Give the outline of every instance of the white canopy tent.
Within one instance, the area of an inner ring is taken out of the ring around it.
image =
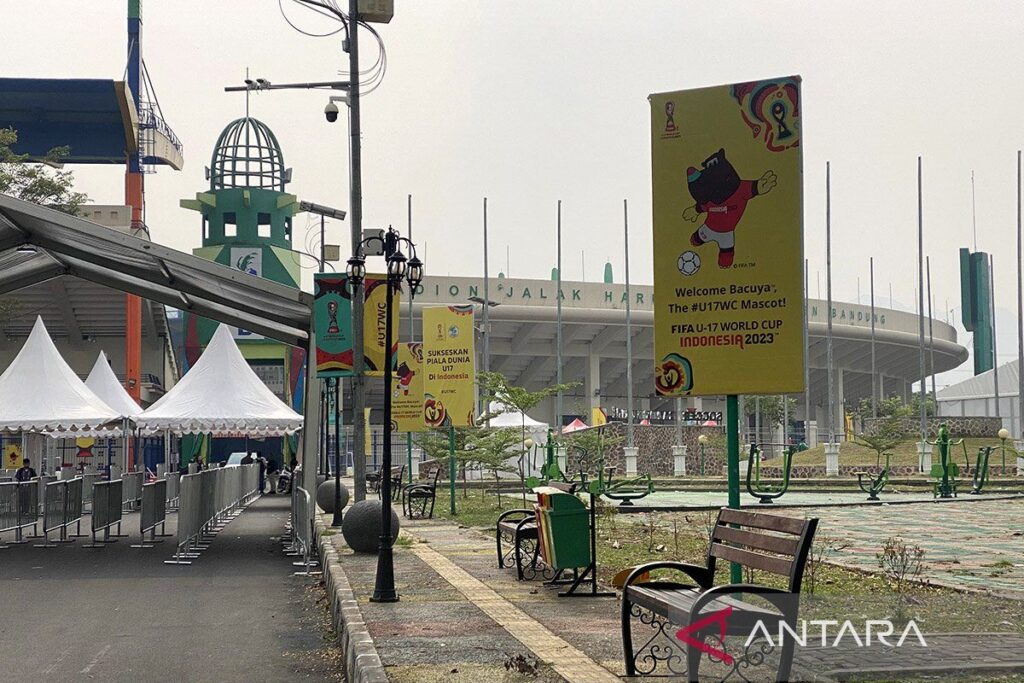
[[[0,431],[13,432],[46,433],[57,432],[75,434],[88,432],[118,421],[120,415],[93,392],[74,372],[63,359],[48,334],[42,320],[38,317],[28,338],[15,359],[0,377]]]
[[[279,436],[294,433],[303,426],[303,417],[290,408],[267,388],[246,362],[225,325],[220,325],[199,360],[170,391],[135,419],[139,429],[144,432],[171,431],[177,434],[194,433],[210,433],[216,436],[244,434],[254,436]]]
[[[490,414],[500,413],[489,419],[488,422],[489,426],[498,428],[509,427],[521,427],[525,424],[526,429],[529,434],[538,433],[545,433],[548,428],[548,424],[535,420],[522,412],[513,408],[497,403],[490,403],[489,410]]]
[[[112,370],[105,352],[101,350],[85,382],[88,388],[123,418],[135,418],[144,411],[130,396]]]

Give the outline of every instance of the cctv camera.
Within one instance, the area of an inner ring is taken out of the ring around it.
[[[339,109],[337,105],[333,102],[329,102],[326,106],[324,110],[325,117],[327,121],[332,123],[337,121],[339,114]]]

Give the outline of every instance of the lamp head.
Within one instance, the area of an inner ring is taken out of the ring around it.
[[[1001,428],[998,432],[998,437],[1002,440],[1008,439],[1010,435],[1009,431],[1005,428]]]
[[[351,282],[355,285],[361,284],[364,279],[366,274],[365,260],[361,255],[357,254],[351,257],[347,263],[347,274]]]
[[[708,438],[706,434],[700,434],[697,439],[699,444],[702,445],[706,445],[708,441]]]
[[[422,261],[419,260],[417,256],[413,255],[408,264],[407,279],[411,289],[415,291],[422,282],[424,273],[424,267]]]
[[[396,251],[387,261],[388,275],[394,280],[399,281],[405,277],[408,263],[406,258],[401,251]]]
[[[527,437],[524,441],[524,445],[525,449],[529,450],[533,448],[535,444],[533,439],[531,437]]]

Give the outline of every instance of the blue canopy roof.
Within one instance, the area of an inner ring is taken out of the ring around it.
[[[132,98],[124,82],[105,79],[64,79],[0,78],[0,126],[17,129],[18,142],[13,151],[41,158],[53,147],[70,146],[70,155],[62,160],[66,163],[98,163],[125,164],[127,155],[137,153],[137,116]]]

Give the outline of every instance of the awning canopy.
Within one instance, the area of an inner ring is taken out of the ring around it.
[[[37,318],[35,325],[18,355],[0,377],[0,431],[15,432],[43,432],[84,433],[119,420],[119,415],[84,384],[63,359],[48,334],[41,318]]]
[[[307,347],[312,296],[297,289],[252,275],[68,215],[0,194],[0,295],[68,274],[231,325],[241,327],[293,346]]]
[[[526,429],[532,432],[548,429],[548,424],[536,420],[513,408],[510,408],[498,403],[491,403],[488,411],[492,414],[499,413],[488,420],[489,427],[521,427],[525,424]]]
[[[259,379],[242,356],[228,328],[220,324],[199,360],[169,392],[135,419],[141,431],[152,432],[170,430],[176,433],[211,433],[215,436],[221,435],[248,434],[258,436],[274,436],[293,433],[303,426],[303,417],[285,404]]]

